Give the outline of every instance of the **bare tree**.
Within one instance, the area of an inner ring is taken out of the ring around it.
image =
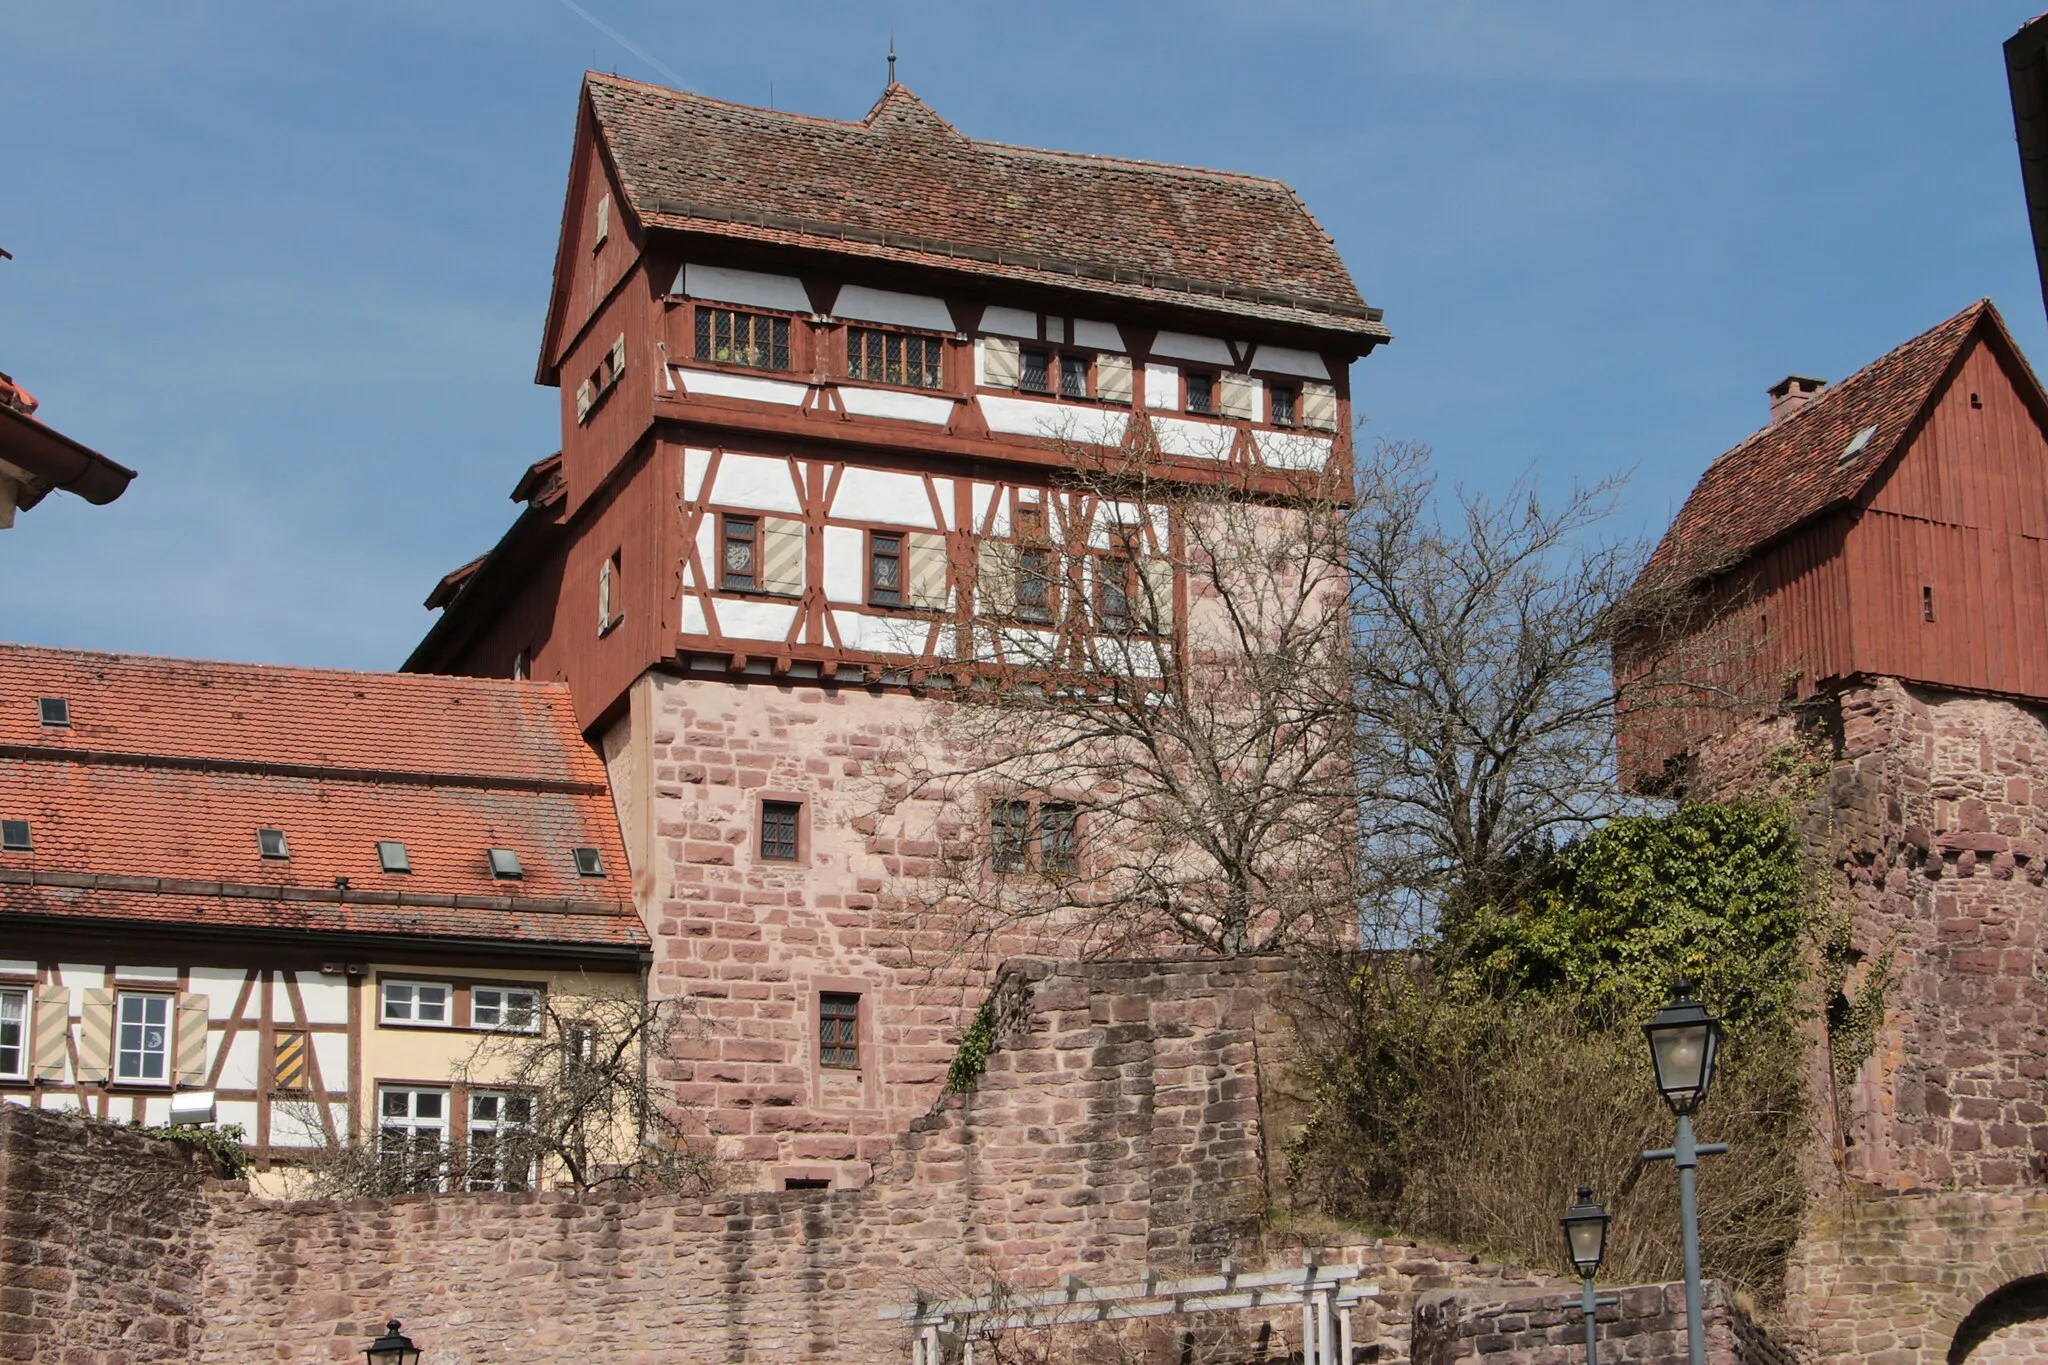
[[[955,941],[991,949],[1029,933],[1054,933],[1063,953],[1144,951],[1175,943],[1225,955],[1269,951],[1350,916],[1355,829],[1349,755],[1348,621],[1344,586],[1346,481],[1339,470],[1279,477],[1221,460],[1210,484],[1163,477],[1149,444],[1113,451],[1075,441],[1060,476],[1038,502],[1018,502],[979,547],[975,622],[963,628],[953,690],[920,743],[895,755],[888,805],[922,812],[938,855],[906,897],[914,915],[943,915]]]
[[[718,1170],[699,1127],[658,1077],[659,1066],[672,1058],[671,1040],[696,1025],[685,1001],[647,1000],[623,988],[587,987],[577,992],[548,992],[534,1014],[509,1017],[504,1026],[484,1035],[454,1071],[444,1107],[463,1101],[465,1123],[458,1141],[447,1112],[438,1127],[372,1117],[371,1124],[317,1150],[299,1183],[306,1193],[325,1196],[380,1195],[441,1191],[525,1190],[541,1187],[707,1192],[718,1185]],[[318,1132],[317,1118],[301,1125]]]

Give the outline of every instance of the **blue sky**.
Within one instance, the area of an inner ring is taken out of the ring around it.
[[[904,82],[973,136],[1275,174],[1300,190],[1397,336],[1353,376],[1375,433],[1431,443],[1447,480],[1491,488],[1529,471],[1550,490],[1632,469],[1617,529],[1660,529],[1708,460],[1763,421],[1766,386],[1792,370],[1834,379],[1986,293],[1998,301],[2025,350],[2048,362],[1998,45],[2043,0],[1818,5],[1787,0],[1683,6],[1468,0],[1147,4],[578,0],[700,92],[855,119],[879,92],[892,29]],[[554,395],[531,384],[581,72],[590,65],[649,80],[667,77],[555,0],[162,5],[0,1],[0,125],[7,161],[0,230],[0,365],[41,398],[48,421],[141,471],[126,497],[104,509],[55,495],[0,536],[0,640],[365,668],[396,666],[431,620],[419,603],[441,573],[488,547],[515,513],[507,495],[521,469],[556,446]]]

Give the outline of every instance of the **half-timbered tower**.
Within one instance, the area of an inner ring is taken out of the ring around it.
[[[1076,448],[1144,453],[1152,474],[1201,481],[1227,469],[1248,484],[1348,466],[1349,364],[1389,337],[1318,224],[1287,186],[1262,177],[974,141],[897,84],[857,123],[751,108],[592,73],[585,84],[537,380],[561,389],[561,451],[531,468],[513,494],[526,509],[495,550],[447,577],[429,601],[445,612],[405,666],[410,670],[561,679],[611,767],[640,902],[657,942],[657,991],[692,993],[714,1015],[713,1039],[677,1080],[717,1117],[730,1156],[756,1162],[765,1182],[858,1181],[904,1119],[930,1104],[976,992],[972,972],[943,991],[877,915],[893,879],[930,852],[887,840],[846,795],[868,759],[921,726],[926,675],[953,660],[971,623],[998,619],[1029,633],[1059,611],[1031,571],[1035,543],[1055,532],[1047,501]],[[1088,611],[1127,611],[1146,561],[1165,561],[1172,529],[1139,515],[1135,542],[1089,569]]]

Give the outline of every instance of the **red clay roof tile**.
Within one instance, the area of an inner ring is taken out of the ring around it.
[[[631,206],[643,221],[676,229],[792,244],[1319,327],[1378,341],[1389,337],[1377,311],[1367,308],[1328,235],[1289,186],[1268,178],[1135,160],[1042,150],[966,138],[901,85],[892,85],[862,121],[845,122],[735,104],[592,72],[585,87]]]

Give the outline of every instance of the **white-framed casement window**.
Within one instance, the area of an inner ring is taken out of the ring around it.
[[[445,1027],[451,1023],[452,988],[448,984],[413,981],[386,980],[381,983],[380,1021],[389,1024],[406,1024]]]
[[[533,1187],[532,1159],[515,1137],[532,1124],[532,1096],[526,1093],[499,1091],[471,1091],[468,1098],[468,1142],[463,1181],[467,1190],[513,1192],[529,1190]]]
[[[168,1083],[171,999],[168,995],[121,992],[117,997],[117,1028],[114,1077],[117,1081],[150,1084]]]
[[[538,1033],[540,1025],[540,992],[530,988],[476,986],[471,989],[471,1023],[474,1028],[523,1033]]]
[[[24,988],[0,988],[0,1078],[21,1079],[27,1076],[28,1052],[27,1025],[28,1017],[28,991]]]
[[[416,1193],[440,1190],[445,1178],[450,1093],[438,1088],[380,1087],[378,1107],[378,1160],[385,1183],[392,1193]]]

